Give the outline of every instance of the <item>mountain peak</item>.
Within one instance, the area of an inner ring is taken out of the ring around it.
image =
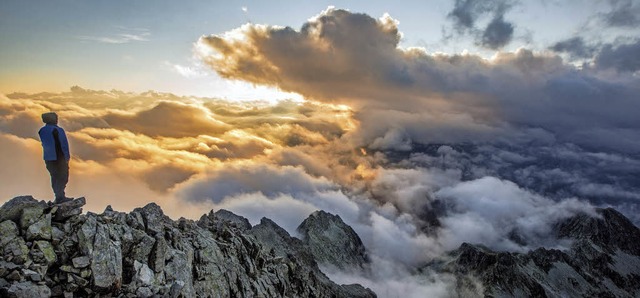
[[[302,241],[309,246],[314,257],[321,263],[343,269],[351,267],[363,268],[369,261],[366,249],[359,236],[350,226],[343,222],[339,215],[334,215],[324,211],[320,210],[314,212],[300,224],[297,230],[302,236]]]
[[[595,244],[609,250],[614,250],[618,249],[631,254],[640,256],[640,229],[621,213],[612,208],[597,208],[595,216],[583,213],[574,216],[558,224],[555,229],[559,238],[567,238],[579,240],[583,239],[591,241]]]
[[[287,296],[304,297],[375,297],[374,293],[358,285],[338,285],[325,276],[320,270],[305,244],[290,235],[270,219],[265,218],[255,227],[251,227],[246,219],[229,211],[221,210],[204,215],[196,222],[182,218],[175,221],[166,216],[159,205],[152,203],[128,213],[114,211],[108,206],[102,214],[81,213],[86,200],[82,198],[58,205],[51,205],[28,196],[13,198],[0,207],[0,250],[3,254],[0,260],[0,297],[101,296],[150,297],[154,296],[181,297],[205,296],[212,293],[224,297],[258,296],[269,297]]]

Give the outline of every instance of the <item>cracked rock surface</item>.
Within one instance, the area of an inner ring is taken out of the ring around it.
[[[181,218],[175,221],[166,216],[158,205],[152,203],[128,213],[114,211],[109,207],[101,214],[81,213],[86,199],[81,198],[58,205],[51,205],[28,196],[13,198],[0,208],[0,297],[92,297],[96,296],[117,297],[376,297],[375,293],[358,285],[338,285],[325,276],[318,267],[314,254],[310,253],[309,244],[290,235],[271,220],[263,218],[260,224],[252,227],[246,219],[223,209],[204,215],[197,221]],[[350,256],[341,256],[347,261]]]

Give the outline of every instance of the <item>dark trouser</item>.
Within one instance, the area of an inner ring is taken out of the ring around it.
[[[65,190],[69,175],[69,170],[68,161],[64,159],[61,160],[51,161],[45,161],[46,167],[50,174],[51,178],[51,183],[56,199],[65,199]]]

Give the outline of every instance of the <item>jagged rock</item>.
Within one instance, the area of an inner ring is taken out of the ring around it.
[[[139,241],[134,246],[129,256],[134,260],[146,263],[153,248],[155,243],[155,238],[146,234],[142,232],[142,235],[138,237],[134,236],[134,241]]]
[[[57,259],[57,257],[52,245],[46,241],[35,241],[33,247],[31,251],[32,258],[36,263],[40,263],[44,264],[48,266],[52,265]]]
[[[319,263],[329,264],[342,269],[353,267],[357,267],[362,268],[368,261],[366,250],[360,238],[357,234],[351,227],[344,223],[340,217],[323,211],[317,211],[313,213],[298,226],[297,230],[303,236],[302,240],[310,249],[312,254]]]
[[[136,290],[136,296],[138,297],[145,298],[153,296],[153,293],[151,289],[147,287],[141,287]]]
[[[13,222],[18,223],[22,214],[23,209],[32,207],[37,206],[41,206],[44,208],[48,207],[45,202],[36,200],[31,196],[20,196],[12,199],[7,202],[0,207],[0,222],[7,220],[12,220]]]
[[[80,271],[80,277],[84,278],[88,278],[90,277],[92,272],[91,273],[91,269],[85,269]]]
[[[9,274],[5,276],[5,279],[12,281],[18,281],[22,280],[23,276],[22,275],[19,271],[20,270],[14,270],[9,273]]]
[[[560,223],[556,227],[557,234],[560,238],[587,239],[599,246],[604,248],[613,247],[618,248],[625,252],[640,256],[640,230],[628,219],[622,214],[611,208],[597,209],[596,212],[601,218],[594,217],[586,214],[580,214]]]
[[[233,224],[236,227],[244,231],[245,230],[251,229],[251,225],[249,221],[245,218],[241,216],[235,214],[225,209],[221,209],[213,213],[215,220],[219,220]]]
[[[458,284],[465,284],[456,291],[470,290],[477,284],[469,279],[471,275],[477,277],[484,287],[484,294],[488,296],[569,297],[640,297],[640,252],[638,248],[640,241],[640,230],[621,214],[612,209],[597,209],[598,217],[586,214],[580,214],[559,223],[554,227],[558,236],[572,240],[571,248],[564,250],[539,248],[527,253],[494,252],[485,247],[464,243],[446,259],[434,262],[427,267],[431,269],[455,274],[458,279]]]
[[[177,281],[170,285],[169,295],[168,296],[172,298],[176,298],[180,296],[181,291],[184,286],[184,282],[178,281]]]
[[[82,224],[77,232],[78,240],[78,245],[83,255],[92,255],[93,253],[94,245],[93,245],[97,227],[97,221],[95,216],[89,214],[85,217],[85,221]]]
[[[63,265],[58,268],[61,270],[61,271],[71,273],[80,274],[81,270],[80,270],[76,268],[71,265]]]
[[[169,256],[170,261],[165,266],[165,270],[166,280],[169,282],[176,282],[181,283],[184,285],[178,293],[185,297],[192,297],[195,295],[193,287],[192,269],[193,257],[193,249],[190,247],[185,247],[185,251],[175,249],[171,249],[169,253],[170,257]]]
[[[9,262],[7,262],[0,260],[0,277],[4,277],[10,272],[15,269],[20,268],[20,266],[16,264]]]
[[[45,240],[51,240],[52,235],[51,218],[51,214],[48,213],[43,215],[35,222],[28,227],[26,231],[26,240],[28,241],[44,239]]]
[[[135,273],[134,280],[140,284],[144,285],[146,286],[151,285],[154,280],[154,272],[145,264],[141,263],[137,261],[134,261],[134,265]]]
[[[4,247],[4,256],[5,260],[7,260],[17,264],[23,264],[28,261],[29,257],[29,250],[23,238],[17,237],[9,241]]]
[[[254,236],[264,245],[267,250],[273,250],[276,256],[286,257],[289,255],[297,255],[299,252],[306,264],[316,264],[312,254],[307,249],[303,242],[297,238],[291,237],[289,233],[271,220],[263,217],[260,223],[251,229],[249,233]]]
[[[150,203],[142,208],[138,208],[134,209],[134,213],[139,212],[142,216],[146,230],[152,235],[163,232],[163,224],[167,222],[171,222],[169,218],[165,216],[161,208],[156,203]]]
[[[224,210],[210,213],[197,223],[186,219],[174,221],[167,217],[155,203],[128,213],[117,212],[108,207],[102,214],[91,213],[81,214],[81,207],[85,204],[84,198],[42,209],[42,215],[33,204],[41,204],[30,198],[14,199],[8,208],[3,207],[11,219],[0,223],[0,231],[3,255],[0,264],[0,295],[8,296],[10,286],[29,295],[80,296],[155,297],[195,297],[213,294],[220,297],[375,297],[374,293],[357,285],[340,286],[328,279],[319,269],[308,246],[268,219],[262,219],[261,224],[252,228],[246,219]],[[49,217],[50,237],[37,233],[40,220]],[[26,232],[21,234],[19,222],[28,223],[27,232],[31,227],[30,238],[36,239],[26,244]],[[34,281],[46,288],[38,288]],[[23,208],[34,208],[24,212]]]
[[[102,289],[108,289],[113,288],[118,289],[122,284],[122,255],[120,245],[120,243],[109,239],[108,228],[101,224],[98,224],[95,235],[92,255],[91,270],[93,274],[93,285]]]
[[[375,293],[373,293],[370,289],[366,288],[359,284],[352,284],[348,285],[341,285],[341,288],[344,289],[345,293],[347,297],[357,298],[360,297],[364,298],[369,297],[375,297]]]
[[[8,243],[18,236],[18,230],[17,226],[13,221],[9,220],[6,220],[1,223],[0,224],[0,248],[2,248]]]
[[[145,230],[145,227],[144,220],[141,213],[134,210],[134,212],[132,212],[126,215],[126,223],[131,227],[134,229],[141,230]]]
[[[29,298],[34,297],[51,297],[51,290],[45,285],[40,285],[35,283],[29,282],[21,282],[19,283],[15,283],[10,286],[7,291],[6,297]]]
[[[72,259],[72,263],[74,268],[79,268],[79,269],[88,267],[89,266],[91,261],[89,257],[85,256],[81,256]]]
[[[154,270],[154,272],[158,273],[163,271],[165,267],[165,262],[167,250],[167,243],[164,237],[158,236],[157,235],[155,243],[151,251],[149,258],[149,263],[150,267]]]
[[[65,236],[65,232],[58,228],[59,227],[52,226],[52,239],[54,243],[58,243],[63,240],[64,240]]]
[[[80,287],[86,287],[89,283],[89,281],[77,275],[71,274],[70,275],[71,279],[67,278],[74,281],[72,282]]]
[[[25,276],[24,277],[34,282],[38,282],[41,281],[42,277],[38,272],[31,270],[27,269],[23,269],[21,273]]]
[[[57,222],[63,221],[69,218],[82,213],[82,208],[86,204],[86,200],[83,196],[79,198],[57,205],[57,209],[55,215],[54,221],[59,221]]]
[[[44,211],[45,207],[41,205],[32,205],[32,206],[22,209],[20,220],[20,227],[24,230],[25,230],[30,226],[39,220],[40,220],[40,218],[44,213]]]
[[[310,296],[326,297],[328,293],[340,297],[375,297],[375,293],[368,289],[364,289],[360,294],[356,295],[359,291],[355,286],[340,286],[330,282],[326,276],[318,269],[316,261],[310,251],[309,247],[300,240],[290,236],[290,234],[271,220],[267,218],[262,218],[260,223],[247,232],[259,240],[266,250],[272,252],[274,256],[282,258],[289,270],[293,271],[294,276],[300,278],[302,282],[312,287],[312,289],[305,289],[305,291],[298,292],[293,296],[301,296],[305,297]]]

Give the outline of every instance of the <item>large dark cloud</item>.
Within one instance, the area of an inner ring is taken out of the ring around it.
[[[597,68],[604,69],[614,69],[623,72],[634,72],[640,70],[640,39],[636,39],[634,42],[625,44],[613,45],[609,44],[604,46],[595,58],[595,64]]]
[[[498,49],[504,46],[510,42],[513,34],[514,28],[513,24],[504,21],[503,16],[501,15],[492,20],[488,25],[484,32],[482,36],[482,45],[492,49]]]
[[[350,200],[372,204],[357,205],[358,220],[348,217],[367,244],[372,244],[375,258],[411,267],[468,241],[501,250],[522,251],[541,246],[561,248],[568,243],[559,242],[550,234],[554,223],[580,212],[592,212],[593,205],[625,208],[625,214],[631,215],[638,209],[636,167],[640,152],[640,125],[635,112],[640,106],[637,96],[639,79],[628,72],[615,72],[590,66],[576,67],[555,54],[521,49],[514,52],[498,52],[491,60],[469,54],[432,54],[420,49],[400,48],[398,23],[387,16],[378,19],[341,10],[330,9],[304,23],[300,30],[259,25],[246,25],[223,35],[202,36],[196,46],[203,60],[222,76],[267,85],[302,94],[309,100],[342,104],[352,107],[355,126],[341,135],[324,143],[310,143],[281,150],[274,155],[276,163],[303,169],[312,177],[330,177]],[[471,1],[458,1],[460,27],[476,23],[477,12],[494,11],[494,6]],[[577,47],[587,47],[582,39],[556,45],[554,51],[579,53]],[[499,13],[495,28],[509,31],[509,24],[502,20]],[[498,43],[509,34],[496,34],[492,42]],[[352,151],[335,149],[337,144],[352,147]],[[314,159],[330,161],[326,167],[319,166]],[[215,175],[212,181],[200,185],[219,185]],[[265,199],[274,200],[274,194],[267,194]],[[264,174],[274,178],[281,174]]]
[[[587,45],[583,37],[578,36],[557,42],[550,47],[550,49],[556,52],[567,53],[576,58],[591,58],[596,51],[595,47]]]
[[[348,104],[356,109],[356,119],[363,121],[360,136],[365,144],[376,143],[375,148],[391,148],[394,141],[404,147],[413,142],[439,142],[466,141],[499,136],[512,137],[524,129],[539,128],[549,132],[561,142],[572,142],[591,147],[628,152],[639,152],[638,139],[639,121],[633,111],[640,108],[637,98],[638,78],[624,74],[612,77],[587,68],[582,70],[564,62],[559,56],[522,49],[512,53],[502,52],[489,60],[473,55],[430,54],[418,49],[403,49],[398,47],[399,35],[396,22],[388,17],[377,19],[336,9],[329,9],[303,25],[299,32],[290,28],[246,25],[226,35],[203,36],[196,46],[204,61],[224,77],[279,87],[317,100]],[[612,50],[632,60],[632,47],[618,47]],[[604,58],[611,57],[604,50],[599,65],[620,65]],[[369,114],[384,113],[386,121],[381,123]],[[478,131],[489,133],[472,136]],[[635,64],[627,63],[629,69]]]
[[[456,0],[453,9],[447,16],[453,21],[455,30],[459,34],[470,34],[475,36],[477,43],[485,47],[492,49],[497,49],[501,48],[510,42],[513,36],[514,28],[513,24],[504,20],[504,15],[515,3],[507,0],[493,0],[489,1],[475,0]],[[477,20],[486,15],[491,15],[491,20],[484,29],[477,28]]]
[[[559,53],[567,53],[572,58],[585,59],[592,62],[582,65],[586,69],[594,68],[597,70],[614,70],[620,72],[634,72],[640,70],[640,39],[635,38],[630,40],[622,38],[610,43],[587,43],[584,37],[580,36],[574,36],[574,37],[558,42],[548,48]]]

